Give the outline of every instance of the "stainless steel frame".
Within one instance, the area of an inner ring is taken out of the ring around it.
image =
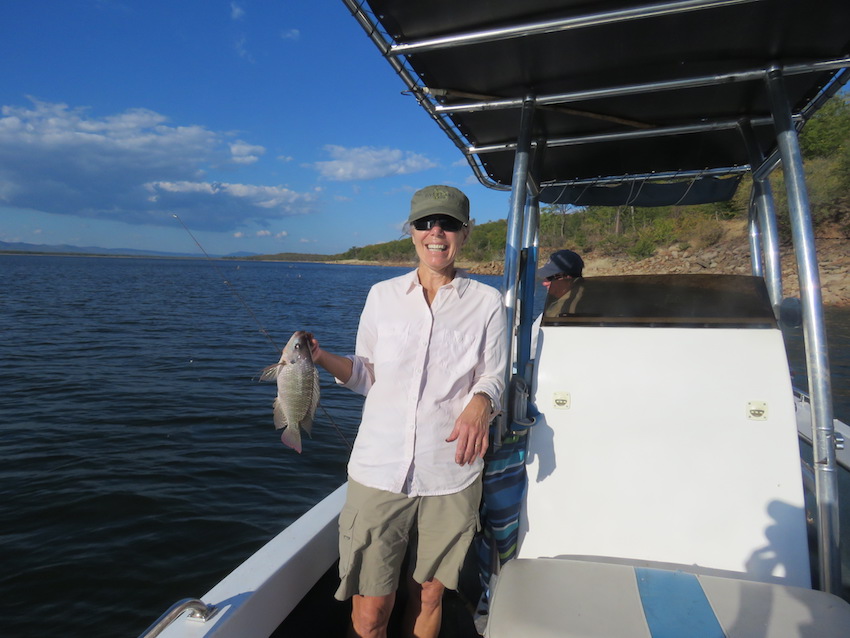
[[[635,20],[706,9],[715,9],[722,6],[755,2],[760,0],[680,0],[672,2],[648,4],[633,8],[575,16],[567,18],[529,23],[503,28],[460,33],[432,39],[393,45],[390,49],[390,55],[405,55],[443,48],[470,45],[581,28],[585,28],[618,22]]]
[[[408,57],[441,49],[466,46],[672,14],[755,2],[759,0],[687,0],[649,3],[640,6],[491,29],[472,30],[398,43],[382,30],[377,19],[367,14],[359,0],[342,0],[420,104],[467,159],[481,184],[500,190],[512,189],[508,226],[504,284],[509,325],[511,361],[520,376],[527,358],[526,311],[533,299],[533,284],[529,278],[537,266],[537,188],[604,184],[736,175],[751,170],[753,178],[750,227],[753,272],[765,277],[776,313],[783,297],[775,212],[768,174],[781,163],[786,176],[793,237],[799,274],[810,390],[813,408],[813,431],[821,588],[836,594],[840,587],[840,558],[838,552],[838,509],[830,379],[813,232],[796,129],[850,77],[850,58],[844,49],[839,56],[799,60],[799,55],[781,65],[607,87],[505,98],[467,93],[447,87],[430,86],[411,69]],[[749,116],[748,120],[718,117],[713,120],[662,126],[650,126],[618,120],[626,129],[532,140],[535,113],[549,107],[624,96],[632,96],[744,82],[768,88],[771,118]],[[532,153],[565,146],[693,134],[739,128],[750,164],[667,170],[569,179],[560,176],[543,184],[534,179],[541,173],[532,166]],[[499,143],[473,144],[450,118],[455,114],[511,109],[519,110],[518,136]],[[803,74],[814,74],[838,71],[797,114],[792,113],[783,78]],[[479,155],[515,150],[511,187],[498,183],[488,176]],[[764,138],[766,127],[773,125],[778,145],[766,158],[753,129],[758,126]],[[507,393],[505,415],[511,415],[511,396]],[[523,315],[517,326],[517,307]]]
[[[751,245],[752,275],[765,277],[770,299],[777,319],[779,318],[779,307],[783,299],[778,229],[771,184],[768,179],[757,179],[753,177],[749,222]],[[739,123],[742,136],[750,156],[752,166],[760,166],[764,161],[764,156],[756,141],[750,120],[744,120]]]
[[[508,360],[513,364],[517,362],[516,320],[521,278],[520,271],[527,199],[529,189],[532,142],[531,132],[533,123],[535,104],[533,98],[529,97],[524,103],[519,124],[519,135],[514,165],[513,187],[510,200],[503,285],[508,328],[507,339]],[[505,373],[505,386],[506,390],[503,401],[503,418],[498,428],[496,445],[500,444],[502,436],[507,428],[511,428],[511,418],[513,414],[513,398],[510,391],[514,365],[509,365]]]
[[[650,83],[628,84],[599,89],[538,96],[536,100],[539,107],[571,104],[596,99],[619,97],[710,86],[719,84],[762,80],[766,71],[762,68],[753,68],[744,71],[729,73],[697,76],[682,79]],[[438,113],[452,113],[519,108],[522,101],[514,99],[488,99],[482,96],[478,101],[448,106],[438,105],[433,109]],[[845,68],[850,64],[850,55],[845,57],[783,66],[782,71],[787,76],[808,73],[818,70],[833,70]],[[439,91],[428,89],[430,95],[451,95],[451,91]]]
[[[384,33],[376,22],[363,9],[362,3],[357,0],[342,0],[353,16],[358,22],[381,53],[386,56],[391,66],[411,92],[416,98],[421,107],[429,113],[432,118],[459,150],[467,156],[468,163],[481,184],[493,189],[507,191],[511,188],[497,183],[490,179],[477,161],[469,157],[465,152],[466,144],[462,136],[455,128],[450,121],[436,113],[433,102],[428,98],[423,86],[416,80],[415,75],[406,65],[402,58],[388,55],[391,47],[391,39]]]
[[[816,493],[821,589],[837,594],[841,591],[841,571],[838,541],[839,537],[838,498],[830,372],[815,244],[801,152],[789,105],[785,96],[783,75],[779,69],[769,71],[766,79],[769,92],[788,197],[792,234],[797,262],[803,311],[803,328],[809,385],[813,414],[813,441]]]

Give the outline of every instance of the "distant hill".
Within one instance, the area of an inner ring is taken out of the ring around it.
[[[197,253],[180,253],[122,248],[113,249],[87,246],[83,247],[64,244],[58,245],[33,244],[21,242],[6,242],[0,241],[0,253],[50,254],[71,255],[92,255],[115,256],[184,258],[189,257],[195,258],[203,256]],[[254,253],[239,252],[228,255],[225,257],[238,257],[245,258],[254,256]],[[216,254],[212,257],[221,257]]]
[[[332,255],[285,252],[287,253],[265,254],[237,254],[229,255],[228,257],[240,258],[249,260],[268,261],[303,262],[320,262],[339,261],[343,257],[340,255]]]

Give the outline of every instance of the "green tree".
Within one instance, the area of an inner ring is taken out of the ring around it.
[[[823,106],[805,125],[800,137],[800,143],[803,156],[807,159],[827,157],[839,153],[842,146],[846,146],[850,137],[850,103],[846,94],[841,93],[832,97]]]

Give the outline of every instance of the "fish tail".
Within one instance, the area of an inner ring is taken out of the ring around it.
[[[287,427],[283,432],[281,436],[281,440],[284,444],[293,449],[300,454],[302,451],[300,430],[292,427]]]

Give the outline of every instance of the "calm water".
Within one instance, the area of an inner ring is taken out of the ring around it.
[[[276,349],[258,326],[264,327],[279,349],[295,329],[313,330],[325,348],[340,353],[352,352],[358,317],[369,286],[406,269],[333,265],[27,256],[0,256],[0,340],[0,459],[0,565],[0,604],[3,636],[136,636],[176,599],[201,595],[236,565],[344,480],[348,449],[342,437],[353,439],[362,399],[336,385],[322,372],[322,404],[343,435],[322,411],[301,456],[282,446],[272,426],[271,407],[276,387],[256,381],[260,369],[277,361]],[[828,312],[836,416],[850,419],[850,311]],[[232,290],[236,290],[257,317],[256,321]],[[479,278],[499,287],[500,277]],[[794,349],[800,338],[789,334]]]

